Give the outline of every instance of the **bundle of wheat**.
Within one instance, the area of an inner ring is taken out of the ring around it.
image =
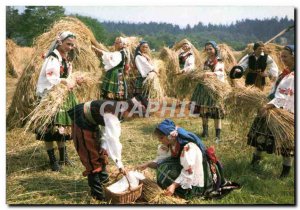
[[[65,101],[68,95],[68,90],[67,86],[63,84],[60,84],[55,86],[48,92],[46,96],[44,96],[33,110],[25,119],[27,118],[29,119],[24,127],[26,131],[30,130],[35,131],[36,129],[39,133],[44,134],[48,127],[52,122],[54,117],[58,112]],[[74,80],[71,82],[75,83],[76,76],[79,76],[83,78],[83,83],[79,86],[75,86],[73,90],[81,92],[83,90],[89,90],[89,88],[95,84],[99,83],[99,80],[95,77],[93,73],[85,72],[75,72],[69,80]]]
[[[295,146],[294,132],[295,132],[294,118],[294,114],[282,109],[274,108],[276,109],[269,109],[267,115],[267,125],[273,135],[275,139],[275,143],[276,153],[280,155],[282,151],[289,151],[294,150]]]
[[[159,78],[162,69],[165,69],[164,64],[161,60],[154,59],[153,61],[156,72],[150,72],[145,80],[144,79],[143,86],[143,93],[149,96],[148,97],[148,98],[153,99],[160,101],[164,98],[164,91],[162,87],[161,82]]]
[[[231,91],[231,86],[226,82],[222,82],[216,78],[214,77],[205,77],[204,72],[205,71],[196,70],[196,71],[185,74],[179,75],[177,81],[177,86],[176,90],[179,97],[183,96],[191,98],[190,97],[194,90],[197,84],[202,84],[205,88],[206,93],[212,97],[216,103],[223,107],[224,103],[224,100]]]
[[[6,42],[6,73],[7,73],[13,77],[18,77],[18,75],[16,69],[17,69],[16,64],[15,49],[16,51],[17,46],[11,39],[7,39]]]
[[[163,87],[163,88],[168,96],[172,97],[176,96],[175,83],[176,85],[176,76],[180,71],[178,56],[178,55],[175,51],[170,49],[166,47],[164,47],[161,51],[159,57],[165,64],[165,68],[160,71],[160,80]]]
[[[233,122],[248,122],[255,117],[257,111],[265,105],[267,101],[267,98],[265,94],[257,88],[253,86],[249,86],[251,87],[240,87],[232,89],[232,90],[227,96],[225,100],[225,104],[226,112],[228,113],[227,117],[233,120],[231,121]]]
[[[15,126],[20,126],[27,122],[23,120],[33,109],[37,100],[35,93],[36,86],[38,78],[43,62],[42,55],[46,53],[53,40],[55,40],[58,34],[63,31],[70,31],[75,32],[77,36],[76,47],[74,51],[73,67],[73,71],[94,72],[99,80],[101,76],[100,61],[91,48],[91,44],[103,50],[108,50],[102,44],[98,43],[90,30],[81,22],[77,18],[66,17],[55,23],[53,25],[48,31],[38,37],[34,42],[34,52],[30,61],[23,73],[17,86],[7,118],[7,126],[9,129]],[[85,98],[96,99],[99,93],[98,91],[89,91],[87,96],[85,94]],[[96,89],[98,85],[96,83],[94,89]]]
[[[186,204],[187,202],[187,201],[181,198],[176,197],[172,196],[167,196],[165,195],[163,190],[158,186],[156,182],[155,182],[150,179],[146,178],[147,179],[142,180],[143,185],[142,196],[148,203],[153,204]]]

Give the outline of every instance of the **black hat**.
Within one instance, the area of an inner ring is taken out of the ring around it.
[[[241,78],[243,75],[244,70],[243,69],[241,66],[233,66],[230,72],[230,75],[229,75],[231,79],[234,79]],[[242,71],[240,72],[235,72],[235,69],[238,69]]]

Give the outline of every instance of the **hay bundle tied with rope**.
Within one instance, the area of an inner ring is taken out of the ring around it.
[[[172,196],[167,196],[164,194],[164,190],[161,189],[160,186],[156,185],[158,184],[152,180],[148,178],[142,180],[143,185],[142,196],[148,203],[153,204],[186,204],[187,202],[185,199],[179,198]]]
[[[105,46],[97,42],[92,32],[80,21],[76,18],[70,17],[66,17],[56,22],[50,27],[48,31],[39,36],[34,42],[34,52],[28,65],[25,69],[17,86],[7,118],[7,127],[10,129],[16,126],[21,126],[25,124],[27,120],[22,120],[30,113],[31,113],[35,106],[37,101],[36,92],[36,85],[43,62],[42,55],[48,52],[48,50],[51,44],[56,38],[59,33],[63,31],[70,31],[76,33],[76,46],[70,55],[73,57],[73,72],[79,71],[82,72],[88,72],[95,73],[95,79],[99,81],[103,71],[100,68],[100,62],[94,51],[91,49],[91,45],[93,45],[100,49],[107,50]],[[98,98],[99,92],[98,84],[94,84],[94,86],[89,87],[88,95],[84,95],[83,97],[89,100]],[[79,99],[83,93],[79,93]]]
[[[295,149],[295,138],[294,134],[295,130],[294,119],[294,114],[287,111],[287,110],[275,108],[273,109],[269,109],[267,113],[267,125],[273,135],[275,139],[275,143],[276,153],[280,155],[282,151],[290,151]]]
[[[153,60],[155,71],[156,72],[150,72],[146,78],[143,83],[143,94],[147,94],[149,99],[155,99],[159,101],[161,101],[164,97],[164,90],[161,84],[160,77],[159,79],[160,73],[165,67],[164,68],[164,63],[160,60],[155,59]]]

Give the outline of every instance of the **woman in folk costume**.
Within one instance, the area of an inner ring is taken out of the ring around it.
[[[278,74],[278,67],[277,65],[271,57],[270,55],[264,53],[265,49],[264,43],[262,42],[256,42],[253,48],[254,52],[242,58],[238,65],[239,68],[237,68],[234,70],[236,73],[245,72],[248,68],[248,73],[246,74],[245,85],[254,85],[262,90],[263,90],[266,83],[265,77],[269,77],[269,78],[274,80],[277,78]]]
[[[127,101],[103,100],[96,100],[76,105],[73,109],[68,112],[73,122],[72,127],[72,134],[74,145],[82,163],[85,168],[83,175],[88,177],[88,184],[91,189],[91,196],[98,200],[104,200],[105,196],[104,193],[103,184],[108,182],[109,177],[106,171],[106,166],[108,163],[108,155],[113,160],[121,173],[126,173],[121,158],[122,148],[122,144],[120,143],[121,127],[118,117],[124,117],[125,119],[130,116],[131,110],[139,110],[141,117],[143,111],[146,109],[141,102],[134,98]],[[99,125],[104,126],[101,132],[99,128]]]
[[[101,94],[103,99],[121,100],[127,100],[127,86],[126,82],[125,75],[129,69],[129,56],[126,50],[125,51],[126,45],[126,39],[122,37],[117,37],[114,42],[115,52],[106,52],[97,48],[93,46],[91,47],[102,57],[102,61],[104,65],[104,68],[106,72],[102,82],[101,90]]]
[[[60,164],[71,164],[68,158],[65,143],[66,140],[71,140],[71,120],[67,114],[67,111],[72,108],[77,104],[76,98],[72,90],[75,85],[75,83],[71,76],[72,74],[72,66],[69,58],[68,53],[72,51],[75,46],[76,37],[71,31],[64,31],[58,35],[57,39],[53,42],[47,54],[38,79],[36,93],[39,99],[47,95],[48,92],[55,86],[61,83],[67,86],[69,90],[68,97],[53,120],[53,124],[48,127],[46,132],[44,133],[37,132],[36,138],[45,142],[45,146],[50,160],[51,169],[54,171],[60,171]],[[56,160],[53,141],[57,141],[60,159],[59,164]],[[79,84],[82,84],[82,78],[77,77],[75,81]]]
[[[248,134],[248,144],[256,148],[253,157],[251,164],[256,165],[261,161],[261,157],[263,150],[270,154],[275,153],[275,142],[276,140],[270,130],[267,126],[266,121],[266,114],[267,110],[275,108],[279,108],[284,109],[291,113],[294,113],[294,97],[295,93],[294,84],[295,57],[294,49],[294,45],[285,46],[281,52],[281,59],[285,67],[285,68],[279,76],[273,87],[269,96],[270,101],[260,111],[257,117],[256,117]],[[281,154],[283,158],[283,167],[282,172],[280,176],[282,178],[288,176],[292,165],[292,158],[294,153],[293,149],[289,148],[281,148]],[[291,129],[295,129],[293,125],[291,125]]]
[[[208,118],[214,119],[216,136],[216,142],[220,142],[221,126],[221,121],[224,117],[224,112],[223,108],[217,106],[215,100],[211,98],[211,97],[204,89],[203,85],[199,83],[196,87],[193,93],[191,101],[196,103],[195,112],[193,113],[197,114],[199,113],[202,120],[203,132],[201,136],[204,137],[208,137]],[[208,56],[207,60],[205,61],[203,70],[205,71],[204,76],[207,77],[213,77],[217,78],[220,82],[226,82],[226,74],[224,68],[224,64],[220,58],[218,54],[219,51],[216,42],[210,41],[205,44],[205,50]]]
[[[223,168],[214,153],[214,149],[213,147],[206,149],[200,138],[195,135],[195,134],[175,125],[173,121],[169,119],[166,119],[158,125],[155,130],[155,134],[161,144],[158,147],[158,154],[155,160],[143,164],[137,167],[142,171],[148,167],[157,169],[157,182],[162,188],[166,188],[166,194],[171,195],[176,194],[187,199],[195,197],[205,197],[209,198],[222,196],[231,190],[239,187],[238,185],[228,181],[224,177]]]
[[[182,48],[182,50],[179,55],[179,59],[180,71],[181,73],[190,72],[194,70],[195,66],[195,57],[191,48],[191,44],[187,42],[183,43],[181,50]]]
[[[143,83],[150,72],[155,72],[153,62],[150,56],[150,51],[149,47],[148,42],[144,41],[141,41],[135,51],[135,55],[134,62],[135,60],[135,65],[138,71],[138,74],[137,79],[135,85],[135,95],[142,95],[146,98],[148,98],[148,94],[143,91]]]

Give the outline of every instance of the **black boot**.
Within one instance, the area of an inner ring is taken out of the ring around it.
[[[49,149],[51,150],[47,150],[48,156],[49,156],[50,164],[52,171],[59,171],[60,169],[60,167],[57,160],[56,159],[54,151],[54,149]]]
[[[91,190],[91,195],[94,199],[99,200],[104,200],[105,198],[103,188],[103,186],[99,177],[99,174],[97,173],[93,174],[88,174],[88,185],[90,186]]]
[[[220,136],[221,132],[221,129],[216,129],[216,140],[215,138],[216,143],[219,143],[221,140]]]
[[[284,178],[288,176],[290,172],[291,166],[289,166],[283,165],[282,172],[280,176],[280,178]]]
[[[104,185],[108,183],[109,181],[109,176],[107,172],[106,173],[106,169],[105,165],[102,169],[102,171],[98,173],[98,174],[101,184],[105,184]]]
[[[260,158],[262,157],[255,154],[253,154],[253,156],[252,160],[250,164],[253,166],[258,165],[262,158]]]
[[[69,160],[68,155],[66,148],[66,146],[58,149],[59,150],[59,154],[60,158],[59,164],[64,165],[68,165],[72,166],[75,164],[71,163],[73,162]]]
[[[208,123],[207,125],[203,125],[203,131],[201,135],[201,137],[208,137],[209,136],[208,133]]]

